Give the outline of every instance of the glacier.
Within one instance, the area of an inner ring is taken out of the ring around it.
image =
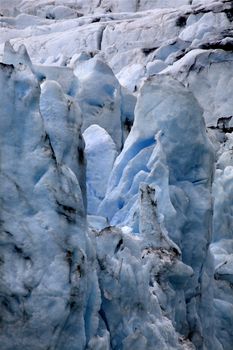
[[[0,0],[0,278],[0,349],[8,350],[233,350],[233,208],[232,204],[233,174],[233,104],[232,100],[233,76],[233,5],[231,0],[85,0]]]

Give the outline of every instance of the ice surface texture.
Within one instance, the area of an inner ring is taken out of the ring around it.
[[[2,350],[108,350],[233,350],[233,236],[232,185],[233,177],[232,148],[233,115],[232,88],[233,81],[232,28],[233,10],[231,1],[178,0],[154,1],[93,0],[19,1],[0,1],[0,147],[0,346]]]
[[[97,307],[99,301],[97,278],[95,272],[88,269],[90,262],[87,258],[89,243],[85,228],[85,209],[81,189],[75,173],[82,174],[83,159],[72,160],[67,153],[67,144],[83,152],[80,130],[80,114],[76,111],[69,111],[68,101],[54,81],[46,87],[52,91],[47,97],[52,99],[58,97],[57,102],[64,111],[64,115],[60,114],[64,123],[61,128],[51,130],[49,122],[39,110],[39,104],[43,97],[37,80],[31,71],[27,66],[17,66],[1,64],[1,214],[1,347],[5,349],[44,349],[50,346],[60,349],[75,349],[77,342],[80,349],[85,346],[86,330],[95,319],[89,320],[89,324],[85,324],[85,315],[89,311],[85,295],[96,289],[96,304],[92,307]]]

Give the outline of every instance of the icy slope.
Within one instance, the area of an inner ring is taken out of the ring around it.
[[[72,148],[83,150],[80,132],[80,112],[73,108],[69,110],[68,101],[55,82],[47,82],[50,98],[60,103],[62,128],[51,130],[49,120],[39,110],[39,101],[43,98],[38,81],[27,66],[1,64],[1,187],[1,298],[1,329],[0,336],[2,349],[45,349],[49,347],[60,349],[81,349],[85,346],[88,329],[90,337],[94,335],[97,325],[95,320],[100,302],[100,297],[96,272],[89,267],[94,256],[87,233],[83,198],[77,175],[82,174],[84,165],[81,157],[72,161]],[[87,304],[87,297],[90,293],[95,302]],[[90,313],[90,320],[86,320],[86,313]],[[67,146],[70,150],[67,154]]]
[[[232,146],[232,133],[233,19],[232,1],[156,1],[111,1],[45,0],[5,1],[0,2],[0,150],[0,217],[1,221],[0,244],[0,337],[2,350],[72,349],[177,350],[233,350],[233,277]]]

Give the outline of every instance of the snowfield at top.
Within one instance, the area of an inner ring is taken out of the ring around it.
[[[0,350],[233,350],[233,58],[233,0],[0,0]]]

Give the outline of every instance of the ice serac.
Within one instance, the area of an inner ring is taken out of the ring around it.
[[[210,247],[212,253],[214,257],[214,298],[215,321],[217,325],[217,332],[219,341],[222,345],[223,349],[230,350],[233,342],[232,322],[233,318],[233,309],[232,286],[233,278],[232,269],[233,243],[231,226],[232,228],[232,161],[232,134],[228,132],[231,128],[228,129],[226,124],[226,130],[215,130],[217,133],[216,138],[218,146],[216,168],[213,185],[214,204],[213,227],[213,241]],[[219,142],[223,140],[225,142]]]
[[[1,267],[1,307],[1,325],[0,340],[2,349],[83,349],[94,334],[98,326],[97,310],[100,303],[100,298],[96,273],[91,264],[94,254],[87,232],[83,197],[77,176],[83,173],[84,165],[77,149],[72,149],[72,145],[80,147],[80,152],[84,152],[80,141],[80,113],[74,109],[69,113],[66,99],[58,85],[52,82],[47,84],[48,100],[53,106],[59,105],[64,112],[64,119],[57,118],[57,124],[52,129],[46,112],[40,113],[41,90],[37,79],[27,65],[0,64],[0,71],[1,159],[0,195],[1,199],[1,237],[0,241]],[[56,107],[53,113],[49,114],[52,119],[56,114]],[[72,150],[72,155],[67,148],[68,144]],[[57,127],[59,123],[63,123],[61,129]]]
[[[83,131],[89,126],[93,124],[97,124],[106,129],[107,131],[113,139],[119,149],[121,148],[122,142],[121,116],[120,101],[121,98],[120,85],[109,66],[102,61],[95,58],[79,61],[74,71],[80,82],[80,87],[78,93],[78,99],[84,115],[82,129]]]
[[[139,94],[135,112],[135,122],[123,150],[116,160],[110,179],[105,199],[100,207],[100,213],[106,212],[111,223],[121,225],[126,224],[134,228],[136,235],[142,231],[139,221],[138,204],[140,183],[144,182],[153,187],[156,194],[155,199],[159,219],[171,238],[181,249],[183,262],[193,268],[194,274],[185,289],[186,309],[186,321],[182,324],[181,318],[176,321],[181,332],[189,336],[198,349],[208,349],[214,347],[212,307],[213,300],[211,284],[210,282],[213,274],[208,248],[211,241],[212,200],[211,195],[211,189],[214,159],[213,148],[207,137],[203,116],[203,112],[196,99],[190,91],[171,77],[162,75],[147,80]],[[156,229],[156,225],[152,220],[148,229],[152,235],[152,228]],[[144,209],[145,214],[149,211]]]
[[[193,275],[193,269],[182,262],[180,249],[168,236],[166,231],[158,217],[157,207],[154,199],[156,191],[147,184],[143,184],[140,189],[140,210],[139,221],[141,235],[137,237],[132,234],[130,227],[119,228],[115,227],[107,227],[96,234],[96,244],[99,269],[98,273],[101,292],[102,303],[99,313],[106,327],[110,334],[111,348],[132,350],[132,348],[141,350],[152,349],[156,346],[160,349],[194,349],[193,344],[174,329],[180,327],[179,320],[185,320],[185,301],[183,289]]]
[[[104,61],[97,57],[91,58],[89,55],[81,54],[70,64],[74,67],[74,72],[79,81],[79,87],[76,96],[82,110],[83,118],[82,131],[85,131],[90,125],[97,124],[106,130],[115,143],[118,151],[118,153],[121,149],[125,139],[129,132],[130,131],[126,129],[127,123],[130,128],[133,122],[135,102],[136,104],[135,97],[130,94],[127,90],[122,88],[111,69]]]
[[[92,125],[87,128],[83,134],[84,139],[85,143],[85,152],[87,163],[86,179],[87,187],[87,204],[88,202],[87,210],[88,214],[92,214],[93,215],[97,214],[99,204],[101,203],[105,195],[107,187],[108,181],[117,153],[116,146],[108,133],[104,129],[97,125]]]
[[[191,51],[178,61],[168,68],[164,70],[164,73],[168,73],[188,86],[204,110],[204,116],[207,126],[217,126],[219,118],[230,118],[232,115],[232,111],[233,107],[230,92],[232,88],[233,80],[231,75],[228,73],[233,71],[233,58],[231,53],[220,49],[225,47],[221,41],[213,45],[214,51],[200,49],[196,49]],[[229,126],[232,126],[232,121],[229,119]],[[226,40],[222,40],[223,42],[227,45]],[[211,49],[211,44],[209,46]]]
[[[170,318],[172,312],[169,308],[170,303],[175,302],[177,295],[171,287],[170,280],[174,277],[183,279],[183,283],[187,282],[192,273],[192,269],[181,263],[178,251],[172,250],[172,245],[162,249],[162,245],[153,246],[144,238],[134,237],[127,228],[122,229],[110,227],[99,232],[96,237],[97,247],[97,257],[99,264],[99,271],[98,273],[102,299],[101,307],[99,312],[104,323],[111,336],[111,349],[121,349],[128,350],[132,349],[145,350],[154,349],[155,346],[162,350],[184,349],[188,350],[194,349],[191,343],[176,332]]]

